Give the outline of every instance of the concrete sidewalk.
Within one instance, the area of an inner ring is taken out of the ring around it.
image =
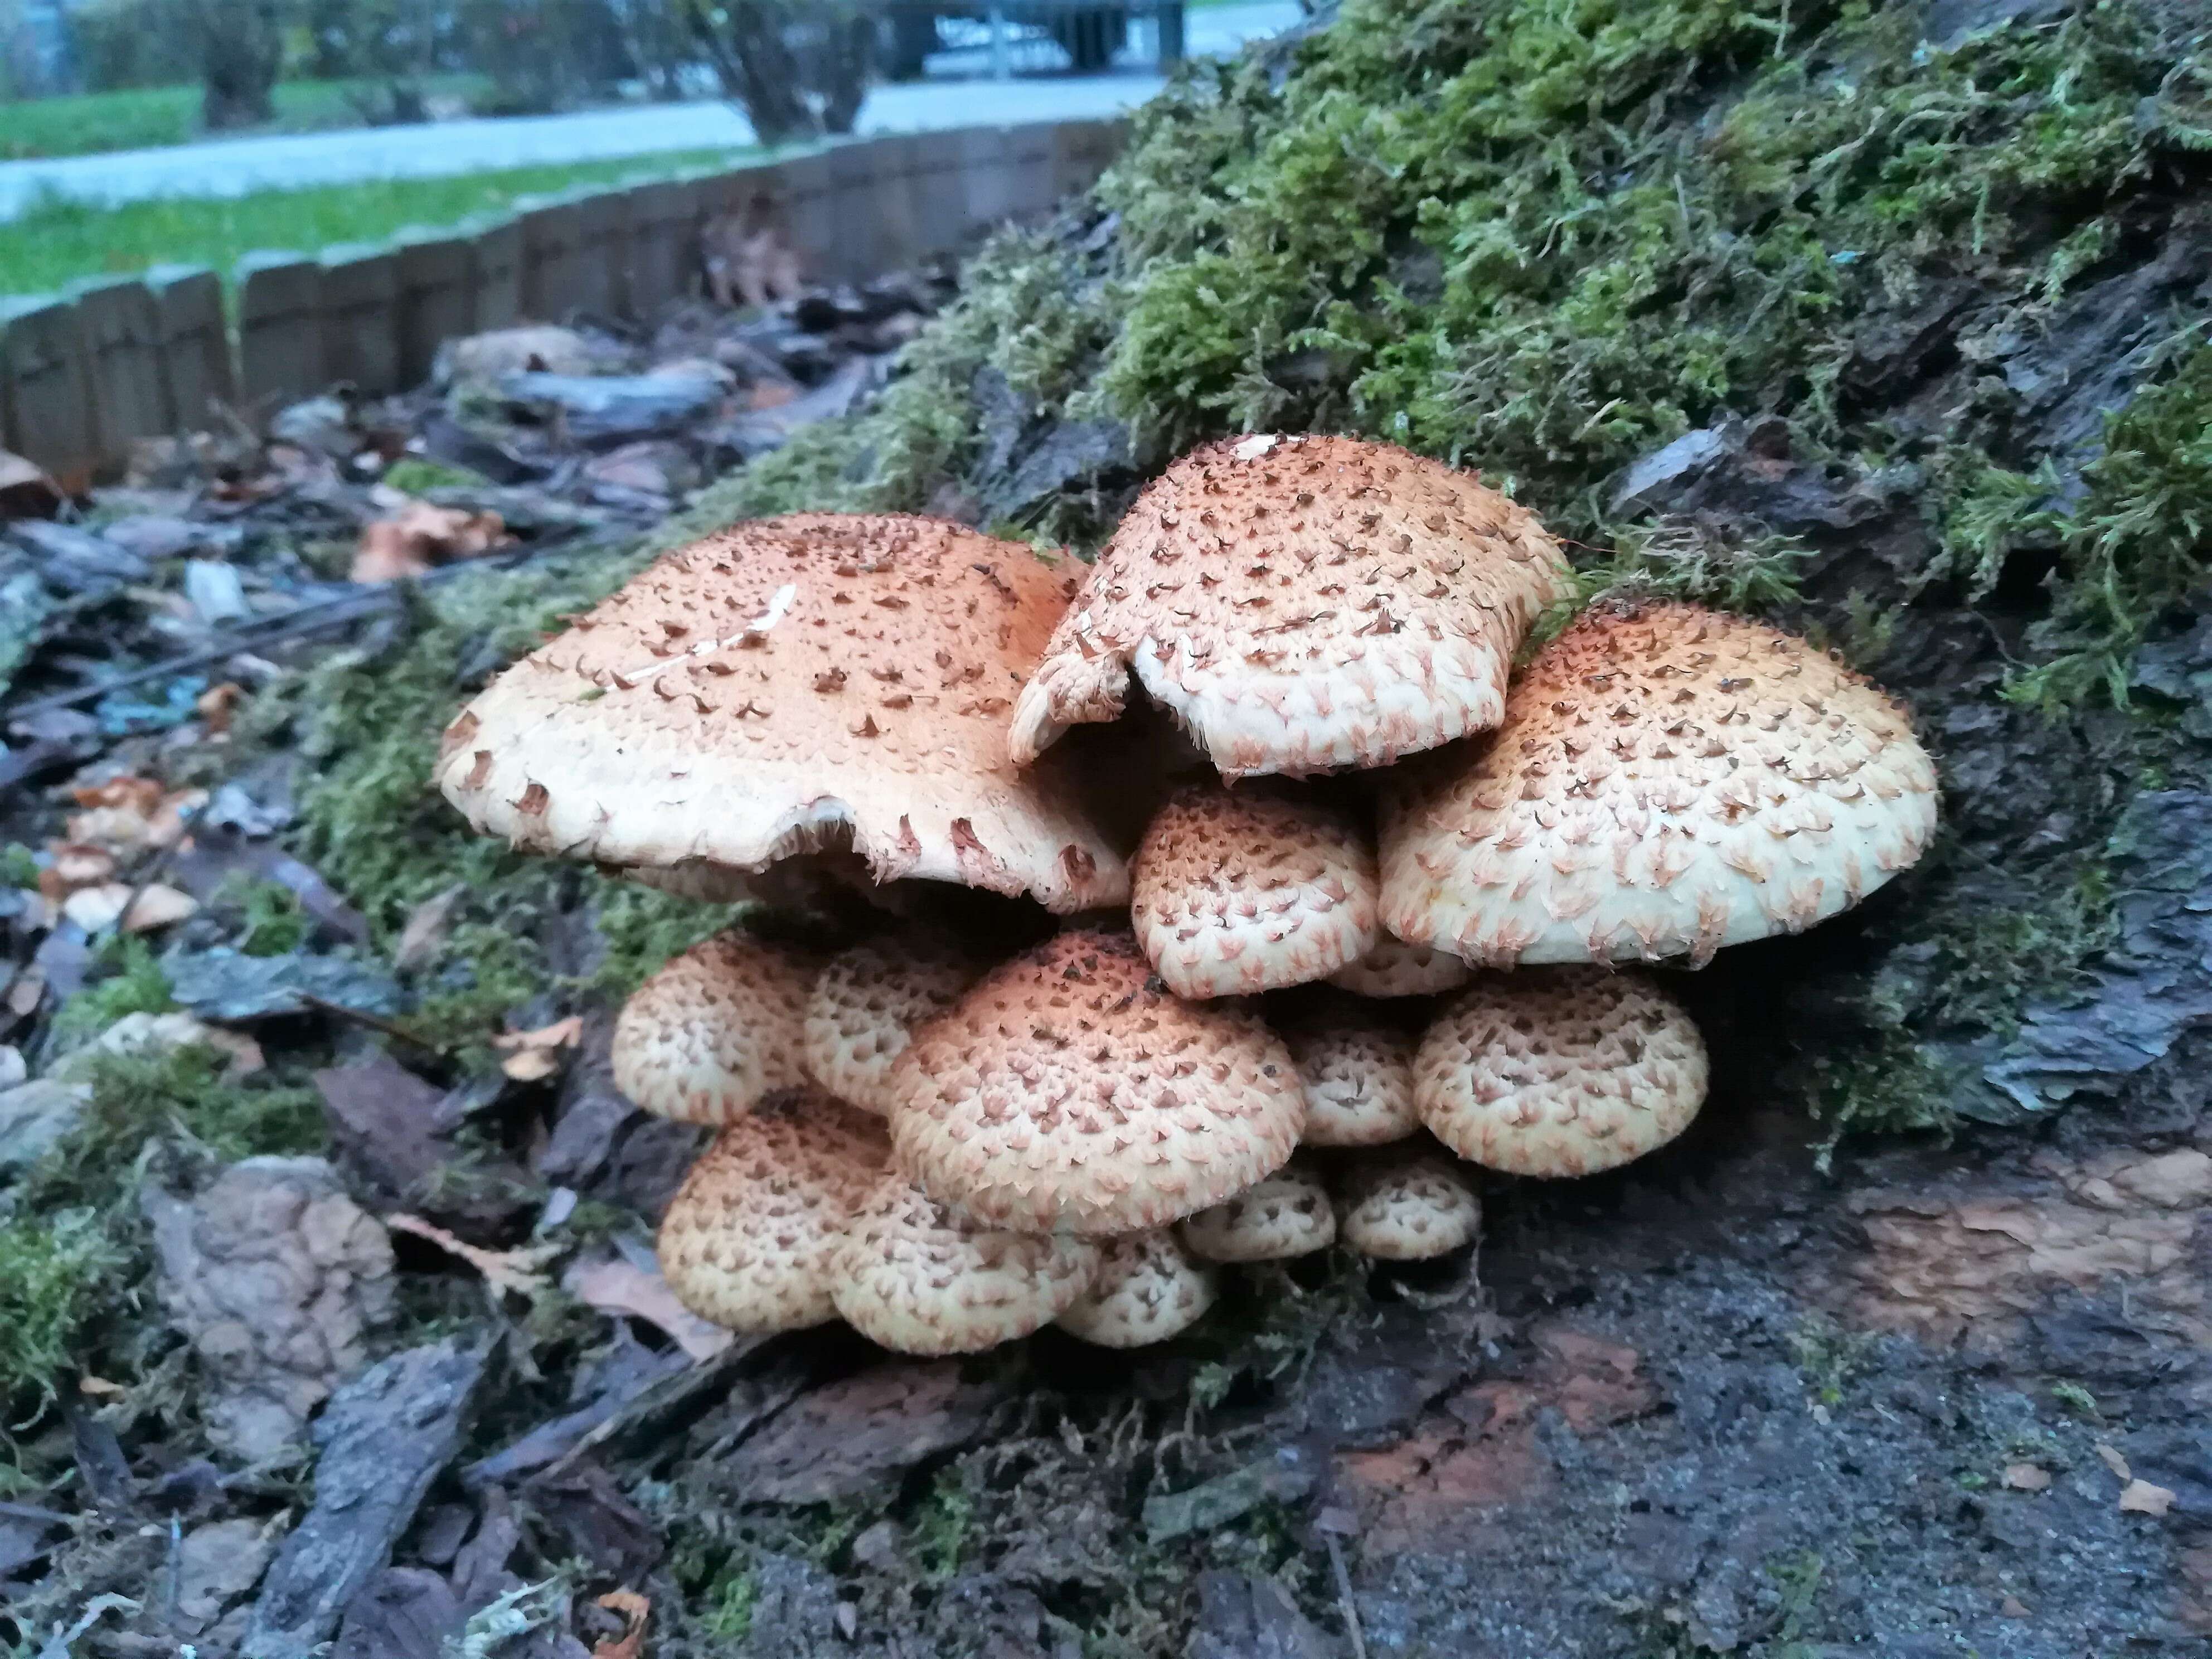
[[[424,177],[749,144],[754,137],[745,120],[726,103],[702,102],[635,106],[550,117],[466,119],[421,125],[235,139],[53,160],[0,163],[0,222],[16,217],[46,191],[105,205],[167,196],[217,198],[369,179]],[[1164,84],[1155,74],[1124,74],[1098,76],[923,82],[879,87],[869,94],[856,130],[864,134],[1112,116],[1147,100]],[[1292,0],[1201,9],[1188,14],[1188,48],[1194,55],[1222,55],[1297,22],[1301,12]]]

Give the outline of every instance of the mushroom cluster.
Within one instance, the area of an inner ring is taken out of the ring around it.
[[[659,1256],[676,1295],[708,1320],[760,1334],[842,1319],[886,1347],[930,1354],[975,1351],[1054,1324],[1085,1342],[1129,1347],[1175,1336],[1213,1305],[1224,1264],[1277,1261],[1338,1246],[1384,1261],[1444,1255],[1477,1236],[1477,1170],[1555,1178],[1613,1169],[1680,1136],[1705,1100],[1705,1048],[1668,975],[1733,945],[1806,927],[1854,904],[1926,850],[1938,813],[1935,770],[1898,705],[1824,652],[1756,622],[1676,602],[1600,602],[1514,672],[1536,618],[1570,592],[1566,558],[1532,513],[1459,472],[1400,450],[1340,438],[1257,436],[1201,447],[1152,481],[1089,568],[950,523],[900,515],[799,515],[740,525],[665,557],[488,687],[444,734],[437,781],[477,828],[683,894],[806,908],[806,931],[732,929],[672,960],[621,1011],[611,1056],[617,1085],[642,1109],[716,1130],[663,1220]],[[1130,703],[1130,675],[1189,741]]]

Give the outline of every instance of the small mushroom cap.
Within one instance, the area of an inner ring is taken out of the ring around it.
[[[1358,1158],[1342,1178],[1338,1206],[1338,1231],[1342,1243],[1363,1256],[1389,1261],[1422,1260],[1446,1255],[1477,1237],[1481,1206],[1462,1166],[1427,1142],[1410,1141]]]
[[[1328,982],[1339,988],[1368,998],[1388,999],[1427,995],[1456,988],[1468,981],[1472,971],[1462,959],[1443,950],[1404,942],[1386,931],[1379,933],[1376,945],[1360,960],[1329,976]]]
[[[713,864],[737,872],[758,872],[795,854],[848,848],[865,860],[877,884],[913,877],[1030,896],[1062,913],[1124,901],[1126,862],[1084,812],[1066,769],[1018,775],[1005,753],[1008,713],[1073,588],[1074,565],[1049,565],[1028,549],[942,521],[896,515],[804,514],[743,524],[665,556],[562,634],[506,672],[463,711],[445,732],[436,773],[440,787],[475,827],[527,849],[628,867]]]
[[[1122,711],[1132,667],[1151,696],[1182,719],[1224,776],[1377,766],[1497,724],[1515,650],[1540,611],[1565,591],[1566,560],[1532,514],[1465,474],[1401,450],[1340,437],[1255,436],[1207,444],[1183,456],[1145,489],[1103,552],[1014,708],[1011,752],[1026,765],[1074,724],[1115,720]]]
[[[1157,1229],[1103,1241],[1099,1271],[1090,1289],[1059,1316],[1059,1327],[1083,1341],[1111,1348],[1133,1348],[1165,1341],[1190,1328],[1211,1309],[1218,1297],[1218,1271],[1192,1258],[1170,1229]]]
[[[1417,1133],[1421,1123],[1413,1102],[1413,1063],[1415,1043],[1412,1035],[1380,1017],[1379,1012],[1346,997],[1285,1026],[1285,1036],[1304,1086],[1308,1109],[1303,1145],[1323,1147],[1358,1147],[1388,1144]]]
[[[610,1058],[616,1086],[637,1106],[656,1115],[695,1123],[726,1124],[775,1091],[805,1085],[805,1005],[822,962],[811,952],[764,940],[735,927],[714,936],[672,959],[644,981],[623,1006],[613,1035]]]
[[[1093,1235],[1143,1231],[1191,1214],[1249,1187],[1288,1159],[1304,1121],[1304,1098],[1287,1050],[1254,1016],[1237,1009],[1177,1001],[1156,982],[1132,937],[1123,933],[1084,928],[1064,933],[995,969],[944,1015],[921,1028],[894,1066],[891,1129],[898,1164],[933,1196],[960,1207],[987,1226]]]
[[[1179,789],[1155,815],[1132,862],[1133,921],[1139,944],[1170,990],[1187,1000],[1249,994],[1318,980],[1358,960],[1376,941],[1376,868],[1368,840],[1348,818],[1318,799],[1262,782],[1231,790],[1212,782]]]
[[[1443,1011],[1422,1038],[1414,1066],[1414,1096],[1423,1123],[1455,1153],[1487,1168],[1527,1176],[1576,1176],[1625,1164],[1680,1134],[1707,1096],[1709,1068],[1705,1047],[1688,1013],[1647,973],[1571,968],[1483,976]]]
[[[1097,1243],[1074,1237],[988,1231],[930,1198],[895,1171],[884,1174],[861,1199],[832,1266],[832,1293],[836,1311],[870,1340],[897,1352],[923,1356],[975,1352],[1030,1334],[1065,1312],[1092,1283],[1101,1262]]]
[[[833,1318],[832,1257],[845,1237],[852,1209],[884,1169],[887,1151],[878,1126],[827,1096],[800,1090],[732,1121],[691,1168],[662,1220],[657,1249],[663,1273],[679,1302],[702,1318],[743,1334],[767,1334],[818,1325]]]
[[[1596,605],[1539,655],[1511,692],[1505,722],[1492,738],[1407,784],[1386,811],[1382,838],[1383,922],[1395,934],[1492,966],[1687,957],[1700,966],[1719,948],[1810,926],[1850,906],[1922,856],[1936,832],[1939,803],[1934,767],[1898,704],[1824,652],[1757,623],[1678,603]]]
[[[893,1063],[908,1045],[913,1029],[950,1007],[980,975],[980,968],[960,951],[942,941],[893,935],[863,944],[835,957],[817,976],[804,1017],[805,1065],[814,1079],[840,1097],[881,1116],[890,1109],[890,1077]]]
[[[1209,1261],[1235,1263],[1288,1259],[1327,1248],[1336,1237],[1336,1222],[1327,1189],[1315,1171],[1296,1160],[1235,1197],[1188,1218],[1180,1225],[1183,1243],[1194,1256]]]

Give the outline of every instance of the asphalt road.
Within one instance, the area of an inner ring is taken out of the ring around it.
[[[717,101],[633,106],[550,117],[462,119],[421,125],[234,139],[53,160],[0,163],[0,221],[14,218],[46,191],[104,205],[167,196],[222,197],[374,178],[426,177],[750,143],[752,130],[733,108]],[[865,134],[1110,115],[1146,100],[1163,84],[1157,75],[1142,71],[1096,76],[931,81],[878,88],[865,104],[857,129]],[[1298,21],[1296,0],[1264,1],[1194,9],[1188,15],[1187,48],[1193,55],[1225,54]],[[952,63],[948,53],[933,69]]]

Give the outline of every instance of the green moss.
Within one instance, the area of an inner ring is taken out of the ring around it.
[[[308,919],[296,892],[274,881],[234,877],[225,881],[214,896],[212,904],[217,910],[234,912],[237,948],[246,955],[277,956],[299,949],[308,933]]]
[[[634,882],[595,877],[599,887],[594,913],[605,954],[593,978],[593,984],[612,1001],[625,998],[642,980],[673,957],[737,921],[743,907],[705,904],[662,893]]]
[[[51,1031],[51,1041],[57,1048],[67,1048],[94,1038],[119,1019],[132,1013],[163,1013],[175,1009],[169,981],[145,940],[131,936],[111,935],[100,947],[95,963],[106,973],[69,1000],[57,1013]]]
[[[106,1296],[106,1285],[120,1264],[121,1254],[93,1212],[82,1208],[0,1219],[0,1404],[10,1407],[13,1421],[27,1405],[46,1405],[58,1397],[61,1376],[69,1366],[77,1334]]]
[[[393,464],[385,472],[380,481],[391,488],[410,495],[422,495],[434,489],[447,488],[482,489],[489,483],[483,476],[468,468],[408,456]]]
[[[971,1534],[976,1522],[976,1498],[965,1486],[957,1469],[947,1469],[938,1477],[914,1522],[911,1540],[924,1582],[936,1586],[951,1580],[971,1547]]]
[[[703,1633],[720,1641],[733,1643],[744,1641],[750,1633],[757,1593],[757,1579],[750,1571],[732,1573],[720,1580],[706,1593],[697,1626]]]
[[[20,888],[36,887],[40,872],[36,856],[30,848],[20,843],[10,842],[0,846],[0,886]]]

